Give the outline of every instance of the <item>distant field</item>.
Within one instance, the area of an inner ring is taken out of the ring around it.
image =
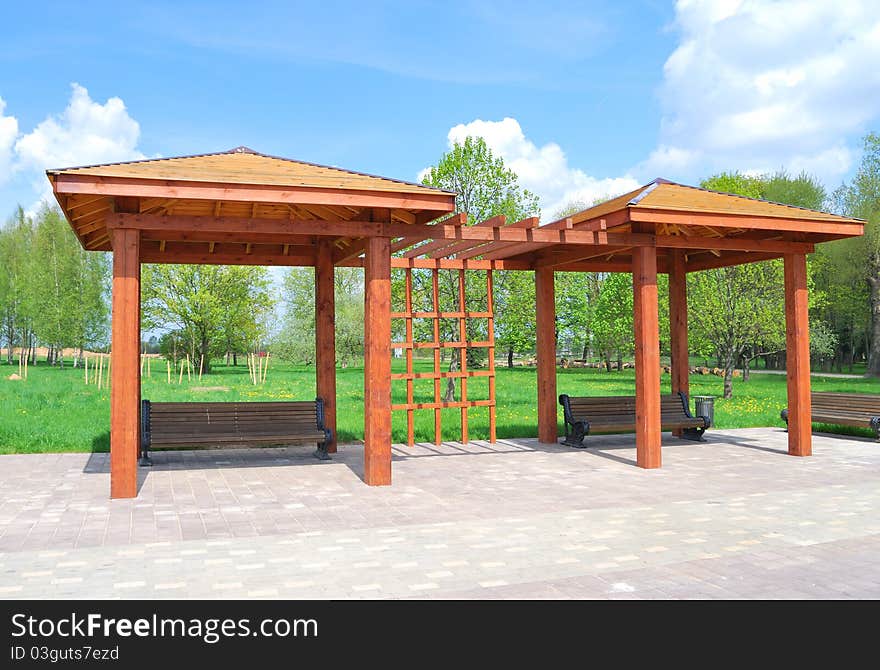
[[[0,453],[92,451],[106,451],[109,447],[109,390],[84,385],[82,369],[53,369],[40,365],[30,368],[27,382],[6,379],[18,366],[0,366]],[[143,380],[143,397],[156,401],[219,400],[289,400],[315,397],[314,368],[272,363],[265,386],[252,386],[246,367],[228,368],[219,365],[199,383],[195,377],[179,386],[166,384],[164,370],[158,373],[154,361],[153,378]],[[721,428],[783,425],[778,412],[786,405],[786,381],[783,375],[754,373],[748,383],[735,379],[733,400],[716,399],[716,425]],[[536,435],[536,371],[532,368],[497,368],[497,432],[499,437],[531,437]],[[558,391],[575,395],[630,395],[634,393],[634,371],[608,372],[591,369],[558,370]],[[338,431],[341,442],[360,440],[363,434],[363,368],[338,369]],[[813,378],[813,390],[880,393],[880,380]],[[691,394],[721,396],[722,380],[715,376],[691,376]],[[480,407],[470,412],[470,432],[472,439],[488,438],[488,410]],[[433,440],[433,411],[416,412],[415,428],[417,441]],[[446,410],[443,422],[445,439],[458,439],[459,410]],[[476,378],[469,381],[469,399],[486,398],[487,380]],[[426,379],[415,383],[416,400],[433,401],[432,381]],[[405,413],[394,412],[393,440],[405,441]],[[405,382],[393,382],[394,402],[405,401]],[[417,370],[430,370],[430,362],[416,361]],[[837,427],[836,431],[867,435],[871,433]],[[402,372],[403,361],[394,359],[392,368]],[[669,375],[662,375],[664,390],[669,388]]]

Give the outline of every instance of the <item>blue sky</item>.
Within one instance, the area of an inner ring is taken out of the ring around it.
[[[17,202],[30,208],[47,192],[42,173],[47,167],[224,150],[242,144],[264,152],[412,180],[446,150],[451,140],[478,133],[519,173],[523,183],[539,194],[547,213],[569,201],[614,194],[659,175],[692,183],[719,169],[813,171],[832,188],[851,173],[858,159],[860,137],[880,126],[880,23],[868,0],[698,0],[623,2],[379,2],[375,3],[215,2],[11,3],[4,9],[4,46],[0,54],[0,214],[8,215]]]

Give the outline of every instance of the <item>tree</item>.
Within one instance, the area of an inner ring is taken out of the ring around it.
[[[281,357],[287,360],[309,364],[315,361],[315,277],[313,268],[291,268],[285,276],[283,284],[282,301],[284,308],[282,327],[273,342],[272,349]],[[336,357],[344,366],[352,363],[363,354],[364,303],[363,272],[360,268],[337,267],[334,272]]]
[[[634,349],[633,305],[633,289],[631,273],[611,273],[604,280],[593,312],[592,327],[596,346],[606,364],[606,369],[610,372],[612,359],[617,361],[618,371],[622,368],[623,357],[632,353]]]
[[[230,341],[230,329],[239,330],[250,338],[249,344],[256,346],[266,331],[266,320],[274,304],[270,295],[268,273],[264,267],[195,265],[145,265],[142,270],[142,287],[143,315],[145,326],[152,329],[169,328],[176,331],[188,344],[188,350],[194,361],[204,359],[204,372],[210,372],[211,355],[223,355]]]
[[[752,263],[696,272],[688,275],[688,296],[690,304],[699,305],[699,309],[689,310],[690,321],[705,343],[715,349],[711,352],[705,351],[699,353],[716,354],[724,371],[724,398],[732,398],[732,377],[735,366],[746,349],[756,342],[773,342],[773,349],[779,348],[784,341],[783,284],[781,262]]]
[[[37,214],[34,227],[31,277],[36,289],[33,295],[33,326],[36,337],[48,347],[48,359],[50,363],[63,365],[62,351],[66,347],[76,347],[78,354],[73,363],[77,364],[85,347],[106,339],[109,312],[107,296],[109,268],[106,253],[84,251],[58,208],[45,206]]]
[[[870,340],[866,376],[880,377],[880,225],[880,140],[880,134],[870,133],[864,138],[863,153],[858,170],[850,183],[842,185],[834,194],[834,201],[838,210],[847,215],[864,219],[867,223],[864,238],[834,245],[844,259],[860,268],[867,281],[870,308],[869,317]]]
[[[23,209],[19,206],[12,218],[0,233],[0,305],[3,335],[7,345],[7,362],[11,364],[13,360],[13,347],[18,346],[25,350],[30,347],[35,288],[32,273],[33,222],[25,214]]]
[[[506,352],[507,364],[509,368],[513,367],[515,353],[533,350],[536,341],[535,282],[533,272],[510,271],[510,272],[499,273],[501,280],[495,293],[495,303],[496,325],[495,336],[497,346]]]
[[[456,142],[450,150],[443,155],[436,166],[429,168],[423,180],[424,184],[457,192],[456,211],[466,213],[470,225],[502,214],[511,222],[539,214],[538,197],[520,186],[516,174],[504,165],[503,159],[494,156],[482,137],[468,137],[461,143]],[[523,313],[523,291],[529,291],[523,278],[509,275],[505,272],[496,272],[494,285],[496,305],[509,305],[510,309],[497,309],[495,319],[496,331],[502,338],[508,350],[508,359],[512,362],[512,352],[532,345],[535,330]],[[454,308],[446,311],[457,311],[459,302],[459,285],[457,272],[440,271],[440,303]],[[467,272],[465,284],[466,299],[470,302],[485,302],[485,284],[482,273]],[[483,327],[477,319],[468,319],[468,337],[475,341]],[[442,323],[441,339],[459,339],[453,325]],[[467,350],[469,367],[481,364],[482,351]],[[453,349],[450,356],[450,371],[459,367],[460,350]],[[446,400],[452,400],[455,392],[455,378],[447,379]],[[400,279],[395,288],[400,291]]]

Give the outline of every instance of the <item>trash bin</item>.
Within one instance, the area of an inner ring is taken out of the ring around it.
[[[714,427],[714,402],[715,396],[705,396],[699,395],[693,397],[695,407],[694,408],[694,415],[707,417],[709,422],[709,427]]]

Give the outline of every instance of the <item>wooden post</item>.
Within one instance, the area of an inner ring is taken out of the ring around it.
[[[659,468],[661,464],[660,370],[656,248],[652,247],[634,247],[632,259],[634,296],[635,371],[636,377],[636,441],[638,466],[645,468]]]
[[[788,413],[788,436],[789,454],[797,456],[810,456],[812,452],[811,445],[811,396],[807,277],[806,258],[805,254],[785,254],[784,259],[784,273],[786,332],[786,350]]]
[[[685,261],[685,251],[680,249],[671,249],[669,257],[669,306],[671,363],[670,367],[671,375],[671,390],[673,394],[683,392],[689,397],[688,319],[687,291]],[[673,433],[677,436],[681,435],[681,429],[676,429]]]
[[[332,439],[326,444],[328,453],[335,453],[337,449],[336,406],[336,368],[335,345],[335,284],[333,260],[334,242],[329,239],[318,242],[315,271],[316,377],[316,395],[324,400],[324,424],[332,433]]]
[[[111,387],[111,419],[110,423],[111,467],[111,498],[130,498],[137,496],[137,466],[140,430],[140,375],[139,364],[140,340],[140,266],[139,254],[140,238],[139,231],[130,229],[114,229],[111,233],[113,253],[112,328],[110,377]]]
[[[365,397],[364,480],[369,485],[389,485],[391,481],[391,356],[390,238],[382,237],[369,237],[365,253],[365,323],[364,344]]]
[[[536,294],[536,324],[538,419],[538,438],[540,443],[556,443],[558,438],[558,430],[556,386],[556,343],[554,271],[550,268],[540,268],[535,270]]]

